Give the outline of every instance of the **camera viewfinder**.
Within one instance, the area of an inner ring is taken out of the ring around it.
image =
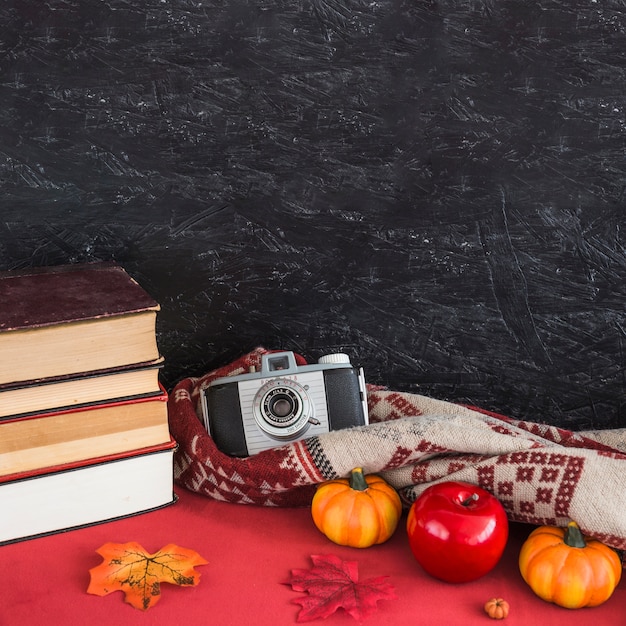
[[[276,371],[285,370],[289,369],[290,365],[288,356],[276,356],[278,357],[268,358],[268,367],[269,371]]]

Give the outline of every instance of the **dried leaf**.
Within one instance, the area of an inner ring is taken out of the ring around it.
[[[154,554],[147,553],[142,546],[135,542],[130,542],[125,544],[107,543],[96,551],[103,557],[103,562],[90,570],[91,578],[87,593],[103,596],[118,590],[125,592],[125,601],[140,610],[146,610],[158,602],[160,598],[160,585],[164,582],[181,586],[193,586],[198,585],[200,574],[194,570],[195,566],[208,563],[194,551],[170,543]]]
[[[386,582],[387,576],[373,578],[362,582],[358,582],[358,563],[353,561],[343,561],[334,555],[314,555],[310,557],[315,567],[309,570],[297,569],[291,571],[291,578],[286,582],[296,591],[308,592],[307,596],[292,601],[302,606],[296,621],[303,622],[326,618],[338,609],[342,608],[357,620],[362,620],[377,610],[377,601],[383,600],[397,599],[393,586]]]

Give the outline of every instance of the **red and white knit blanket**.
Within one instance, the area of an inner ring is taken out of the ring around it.
[[[587,533],[618,549],[626,549],[626,430],[574,432],[533,422],[516,420],[499,415],[415,394],[396,392],[369,386],[368,395],[370,425],[332,432],[295,442],[245,458],[234,458],[220,452],[200,421],[200,390],[217,377],[246,373],[252,365],[259,369],[261,357],[267,350],[259,348],[229,365],[197,378],[183,379],[171,392],[169,402],[170,431],[178,443],[174,469],[176,482],[195,492],[226,502],[272,506],[309,505],[317,484],[326,480],[347,475],[355,467],[362,467],[366,473],[379,473],[396,488],[407,507],[428,486],[438,481],[460,480],[476,484],[493,493],[503,504],[511,521],[563,526],[573,519]]]

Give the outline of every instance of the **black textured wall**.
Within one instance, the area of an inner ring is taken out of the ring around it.
[[[257,344],[296,350],[310,358],[341,348],[364,366],[369,381],[573,428],[626,426],[624,362],[626,270],[624,220],[626,169],[626,8],[622,0],[448,0],[423,2],[419,0],[142,0],[15,0],[0,4],[0,269],[104,259],[117,259],[162,303],[158,341],[167,360],[166,384],[223,363]]]

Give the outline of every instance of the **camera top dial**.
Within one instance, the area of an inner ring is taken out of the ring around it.
[[[348,355],[344,353],[331,353],[321,356],[318,360],[318,364],[350,364],[350,359]]]

